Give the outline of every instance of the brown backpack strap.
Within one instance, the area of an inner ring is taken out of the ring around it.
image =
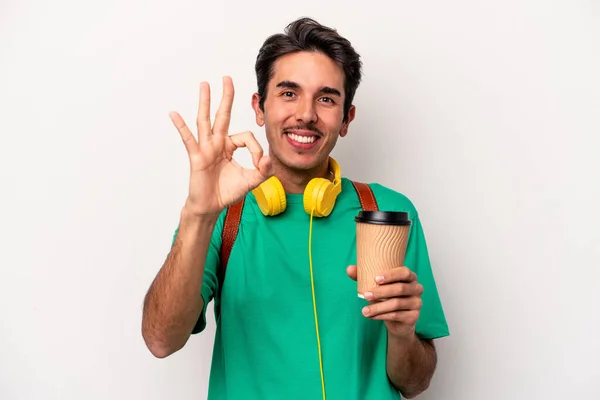
[[[361,206],[364,211],[378,211],[378,206],[375,197],[371,188],[368,184],[352,181],[352,183],[358,195]]]
[[[224,278],[230,254],[238,233],[245,197],[239,201],[228,207],[224,221],[223,231],[222,232],[221,259],[221,263],[222,277]]]

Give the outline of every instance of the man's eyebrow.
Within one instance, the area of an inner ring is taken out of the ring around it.
[[[287,81],[282,81],[277,84],[276,87],[285,88],[295,89],[299,89],[300,85],[298,83],[291,81],[289,81],[285,80]],[[340,97],[341,97],[341,92],[337,89],[330,87],[326,86],[322,86],[318,91],[325,94],[336,95]]]
[[[341,92],[338,90],[337,89],[325,86],[323,87],[321,87],[320,90],[322,93],[334,95],[341,97]]]
[[[301,86],[296,83],[291,81],[281,81],[275,86],[277,87],[295,89],[299,89],[300,87]]]

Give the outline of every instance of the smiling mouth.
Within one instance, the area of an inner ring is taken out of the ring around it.
[[[286,133],[287,136],[292,140],[299,143],[308,144],[313,143],[317,140],[318,136],[309,136],[299,135],[292,133]]]

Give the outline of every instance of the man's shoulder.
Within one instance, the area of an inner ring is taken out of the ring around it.
[[[408,212],[411,217],[415,216],[417,213],[416,207],[410,198],[403,192],[377,182],[369,182],[368,184],[372,190],[378,204],[379,209],[383,211],[401,211]]]

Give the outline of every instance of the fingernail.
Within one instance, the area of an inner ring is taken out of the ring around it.
[[[362,310],[362,312],[364,315],[368,315],[369,311],[370,311],[368,307],[364,307]]]
[[[380,275],[377,275],[375,279],[377,283],[381,283],[380,284],[384,282],[384,277]]]
[[[371,299],[373,297],[373,293],[371,292],[365,292],[364,295],[366,299]]]

